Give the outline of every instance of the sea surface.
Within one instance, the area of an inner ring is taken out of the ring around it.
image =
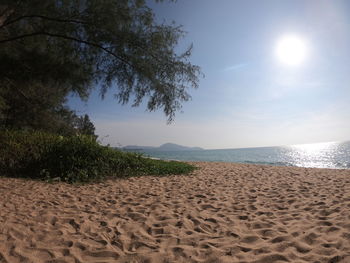
[[[350,169],[350,141],[345,142],[334,142],[296,145],[272,147],[247,148],[233,149],[204,150],[196,151],[161,151],[143,150],[142,152],[147,156],[161,159],[170,160],[195,161],[224,162],[229,162],[253,164],[260,164],[282,166],[293,166],[304,167],[325,168]]]

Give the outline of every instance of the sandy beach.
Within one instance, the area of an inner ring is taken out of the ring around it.
[[[0,177],[0,262],[14,263],[19,262],[75,263],[96,262],[252,262],[260,263],[281,262],[317,262],[340,263],[350,262],[350,170],[339,170],[265,166],[223,163],[194,163],[200,168],[191,175],[183,176],[156,177],[146,176],[136,178],[109,180],[103,183],[85,185],[49,184],[42,182]]]

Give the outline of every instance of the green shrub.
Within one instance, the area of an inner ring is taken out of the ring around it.
[[[108,176],[113,176],[117,177],[148,174],[153,175],[179,174],[188,173],[194,170],[194,167],[188,164],[179,162],[171,162],[156,160],[145,158],[139,154],[121,152],[108,147],[99,145],[95,138],[91,136],[80,136],[64,137],[37,131],[36,132],[20,131],[0,131],[0,142],[2,147],[0,149],[0,174],[15,177],[24,177],[48,180],[54,180],[67,182],[71,183],[76,182],[86,182],[100,180]]]
[[[0,131],[0,173],[4,175],[15,176],[24,173],[28,174],[28,176],[32,177],[37,169],[37,165],[40,164],[42,156],[49,151],[51,145],[60,138],[58,136],[40,132],[10,131],[6,130],[4,131]]]

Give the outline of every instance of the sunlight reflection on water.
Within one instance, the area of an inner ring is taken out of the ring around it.
[[[290,150],[289,155],[292,162],[292,165],[306,167],[331,168],[350,168],[350,142],[330,142],[328,143],[322,143],[310,144],[296,145],[290,146]]]
[[[342,153],[341,144],[337,142],[331,142],[327,143],[320,143],[310,144],[296,145],[290,146],[290,150],[289,155],[291,159],[290,161],[292,165],[304,167],[309,167],[330,168],[342,166],[342,167],[346,167],[347,163],[343,161],[336,157]]]

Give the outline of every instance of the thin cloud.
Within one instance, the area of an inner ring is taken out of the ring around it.
[[[235,71],[243,68],[247,66],[249,64],[247,63],[238,63],[240,64],[236,64],[228,67],[223,70],[226,72],[231,71]]]

